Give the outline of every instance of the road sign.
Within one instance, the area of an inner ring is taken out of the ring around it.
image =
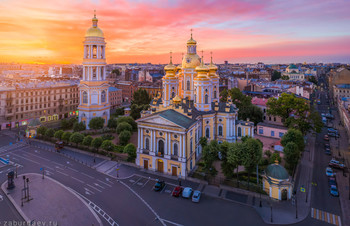
[[[300,187],[300,191],[303,192],[305,192],[305,188],[304,187]]]

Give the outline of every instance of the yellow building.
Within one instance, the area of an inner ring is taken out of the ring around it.
[[[79,122],[83,122],[87,128],[91,119],[97,117],[104,118],[106,126],[110,115],[110,108],[108,90],[109,85],[106,79],[106,69],[105,46],[104,36],[102,30],[98,28],[96,15],[93,16],[92,23],[92,27],[88,29],[85,35],[84,47],[83,70],[83,78],[80,82],[79,89],[80,93],[79,116]]]
[[[204,64],[203,55],[201,60],[196,51],[197,43],[193,38],[191,33],[191,38],[187,42],[187,53],[182,60],[182,64],[177,66],[173,65],[171,55],[170,62],[164,69],[166,73],[162,80],[163,84],[162,92],[151,101],[151,110],[141,112],[141,118],[137,120],[138,126],[138,143],[136,164],[143,168],[168,174],[180,177],[186,177],[191,170],[193,169],[201,154],[201,148],[199,142],[200,137],[206,137],[209,141],[212,140],[235,142],[245,135],[254,137],[254,122],[238,121],[238,110],[229,98],[228,102],[222,103],[219,102],[219,77],[216,72],[218,68],[212,62],[208,65]]]
[[[268,193],[270,197],[276,199],[280,200],[284,200],[291,199],[292,194],[293,186],[289,179],[289,175],[285,168],[283,166],[279,165],[277,159],[274,164],[271,164],[266,168],[265,173],[263,176],[263,187],[264,191]]]

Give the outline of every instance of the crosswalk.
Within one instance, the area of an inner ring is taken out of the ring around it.
[[[328,223],[340,226],[342,225],[340,216],[338,216],[334,214],[329,213],[318,209],[312,208],[311,209],[311,217],[319,220],[324,221]]]
[[[0,154],[4,152],[20,148],[25,146],[28,145],[22,142],[18,142],[20,143],[16,143],[11,145],[7,145],[0,148]]]

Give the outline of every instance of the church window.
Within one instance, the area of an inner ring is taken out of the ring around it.
[[[93,72],[92,79],[96,80],[97,74],[96,67],[93,67]]]
[[[104,49],[103,51],[103,46],[101,46],[101,50],[100,55],[101,53],[100,58],[103,59],[103,53]]]
[[[88,103],[88,96],[86,91],[83,91],[83,103],[86,104]]]
[[[103,67],[100,67],[100,74],[101,80],[105,79],[103,77],[104,72],[103,74]]]
[[[208,128],[206,128],[206,137],[209,138],[210,136],[210,129]]]
[[[176,156],[178,156],[178,147],[177,143],[174,143],[173,151],[173,155]]]
[[[164,154],[164,141],[163,140],[159,140],[158,143],[158,152],[161,152],[159,153]]]
[[[219,136],[223,136],[223,127],[220,125],[218,128],[218,132]]]
[[[206,94],[208,91],[208,89],[205,89]]]
[[[149,138],[146,138],[145,141],[145,149],[148,150],[149,150]]]
[[[191,138],[190,141],[190,152],[192,155],[193,151],[193,138]]]
[[[93,58],[97,58],[97,46],[95,45],[93,45]]]
[[[205,104],[208,104],[208,95],[206,93],[205,98]]]
[[[103,90],[101,93],[101,101],[102,103],[106,102],[106,92]]]
[[[187,84],[187,90],[190,90],[190,81],[188,79]]]
[[[242,135],[242,131],[241,127],[238,127],[238,137],[241,137]]]
[[[86,46],[86,58],[89,58],[90,51],[88,50],[90,50],[89,46]]]

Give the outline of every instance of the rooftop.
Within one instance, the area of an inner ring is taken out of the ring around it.
[[[160,116],[178,125],[187,129],[188,128],[195,123],[196,123],[196,121],[176,111],[172,109],[170,109],[163,111],[159,112],[159,116]]]

